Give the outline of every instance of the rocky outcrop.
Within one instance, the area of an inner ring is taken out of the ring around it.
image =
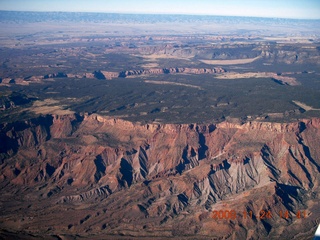
[[[44,79],[53,78],[64,78],[68,77],[66,73],[60,72],[56,73],[48,74],[43,77]]]
[[[226,70],[222,68],[215,68],[211,69],[203,68],[165,68],[161,69],[157,68],[151,68],[153,69],[149,69],[143,70],[144,69],[138,70],[133,70],[123,71],[119,73],[119,77],[125,77],[139,75],[161,74],[169,74],[178,73],[197,74],[209,74],[222,73],[226,72]]]
[[[80,116],[76,114],[72,115],[53,115],[52,125],[50,127],[50,132],[52,137],[55,138],[63,138],[71,136],[74,131],[75,131],[82,120],[83,117]]]

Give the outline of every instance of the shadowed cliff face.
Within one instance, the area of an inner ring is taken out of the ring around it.
[[[2,125],[0,135],[1,146],[0,151],[1,162],[0,169],[1,208],[0,224],[1,228],[14,232],[25,230],[36,235],[79,235],[93,239],[101,234],[107,238],[109,234],[135,236],[171,237],[178,236],[196,236],[201,239],[212,238],[249,239],[249,237],[267,239],[292,238],[300,232],[302,237],[312,236],[320,215],[318,211],[320,158],[320,119],[314,119],[285,124],[261,122],[249,122],[241,125],[225,122],[215,125],[181,124],[151,124],[143,125],[122,120],[92,115],[73,115],[40,117],[29,121]],[[234,210],[238,213],[235,219],[214,219],[212,212],[216,210]],[[260,210],[273,212],[271,218],[260,218]],[[291,213],[286,220],[279,216],[279,211]],[[307,211],[304,218],[297,219],[298,211]],[[245,212],[254,212],[252,217],[245,217]]]

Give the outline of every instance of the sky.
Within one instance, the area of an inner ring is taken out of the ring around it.
[[[207,15],[230,16],[242,16],[261,17],[284,18],[311,19],[320,19],[320,0],[218,0],[131,0],[0,0],[0,10],[29,11],[55,11],[78,12],[98,12],[121,13],[133,13],[186,14]]]

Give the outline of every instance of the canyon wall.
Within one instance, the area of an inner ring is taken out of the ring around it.
[[[290,123],[249,122],[242,124],[226,122],[205,125],[193,124],[142,124],[96,115],[76,115],[48,115],[25,121],[1,125],[0,146],[1,166],[0,170],[1,190],[16,200],[16,196],[29,200],[32,206],[35,202],[42,207],[36,222],[32,219],[21,224],[20,228],[28,226],[31,231],[45,232],[48,226],[55,226],[51,233],[74,232],[84,232],[93,226],[110,234],[149,236],[199,235],[205,238],[210,236],[244,238],[250,237],[249,229],[253,229],[261,235],[261,239],[296,234],[306,225],[313,229],[319,216],[314,211],[318,208],[320,160],[320,119],[302,120]],[[274,212],[289,211],[292,216],[284,223],[280,216],[264,220],[244,219],[242,209],[256,213],[264,209],[270,209]],[[60,216],[68,206],[80,206],[88,212],[91,218],[81,222],[76,211],[69,211],[70,218],[58,222],[53,218],[42,222],[55,205],[60,210],[52,212],[53,216]],[[239,209],[239,215],[232,223],[214,220],[211,213],[216,209]],[[10,225],[10,221],[18,221],[17,216],[5,211],[0,220],[1,225],[18,230]],[[308,211],[308,217],[299,222],[294,216],[300,210]],[[2,196],[2,208],[7,204]],[[32,214],[25,208],[26,214]],[[101,214],[102,207],[106,211]]]

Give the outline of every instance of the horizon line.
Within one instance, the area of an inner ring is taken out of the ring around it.
[[[191,13],[172,13],[160,12],[156,13],[138,12],[109,12],[87,11],[62,11],[64,10],[58,11],[53,11],[47,10],[49,11],[33,10],[4,10],[0,9],[0,12],[25,12],[46,13],[81,13],[110,14],[115,14],[136,15],[170,15],[191,16],[202,16],[223,17],[233,17],[254,18],[275,19],[301,20],[320,20],[320,18],[303,18],[283,17],[261,16],[238,15],[221,15],[209,14]]]

